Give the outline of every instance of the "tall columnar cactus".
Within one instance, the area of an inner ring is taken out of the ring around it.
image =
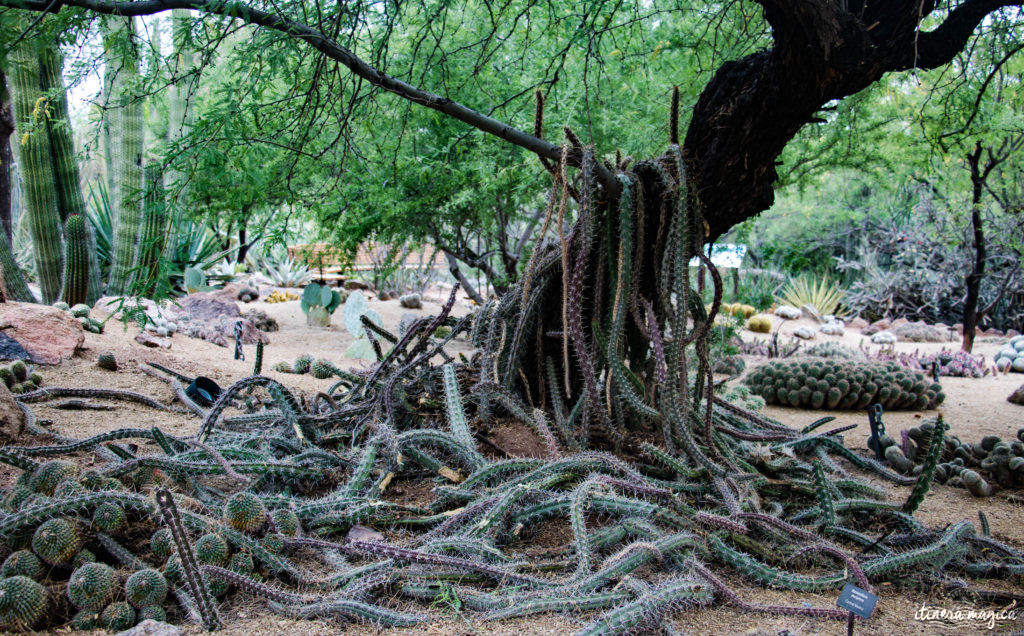
[[[35,298],[28,287],[23,274],[15,261],[10,245],[4,240],[0,240],[0,273],[2,273],[4,288],[8,299],[23,302],[35,302]]]
[[[118,111],[116,126],[111,120],[109,128],[110,141],[114,219],[114,250],[107,293],[117,295],[127,293],[132,281],[131,270],[134,265],[142,213],[143,175],[142,165],[143,143],[143,123],[141,102],[130,95],[139,78],[139,57],[134,38],[135,30],[133,17],[110,16],[104,20],[104,57],[108,77],[108,111],[115,107]]]
[[[62,264],[61,229],[53,177],[50,142],[46,127],[47,104],[40,91],[40,67],[38,55],[32,39],[24,39],[8,55],[8,67],[15,114],[17,142],[15,146],[23,180],[27,216],[43,302],[48,304],[57,300],[60,290]]]
[[[78,163],[74,148],[73,133],[69,115],[66,88],[62,76],[63,59],[55,40],[40,50],[41,87],[48,99],[47,104],[49,112],[47,127],[51,148],[51,157],[58,209],[62,222],[66,222],[69,217],[76,214],[85,215],[86,206],[81,187]],[[92,228],[85,223],[86,241],[86,251],[89,266],[88,290],[85,302],[92,303],[100,297],[99,263]]]
[[[88,253],[86,223],[83,216],[79,214],[73,214],[66,219],[65,226],[65,244],[64,273],[61,297],[63,301],[72,306],[82,303],[86,303],[89,295],[90,266]]]
[[[158,163],[149,163],[144,170],[145,191],[143,209],[143,221],[139,229],[138,245],[134,267],[136,280],[143,281],[147,284],[143,295],[149,295],[155,286],[159,262],[163,249],[164,236],[166,229],[166,207],[164,203],[164,191],[163,174]]]
[[[172,38],[175,56],[175,63],[172,68],[177,81],[171,86],[169,98],[169,108],[168,145],[172,146],[189,133],[194,121],[194,110],[191,106],[197,87],[197,77],[193,72],[195,65],[195,53],[190,31],[192,20],[188,9],[172,9]],[[168,217],[170,222],[164,248],[164,258],[173,258],[178,241],[178,234],[182,211],[188,196],[188,191],[184,173],[172,163],[167,173],[167,183],[171,190],[168,197]],[[180,152],[175,155],[180,159]]]

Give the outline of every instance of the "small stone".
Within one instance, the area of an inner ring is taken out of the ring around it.
[[[152,619],[148,619],[129,629],[118,633],[116,636],[178,636],[182,633],[179,627],[164,622],[160,622]]]
[[[823,318],[817,308],[812,305],[808,303],[800,307],[801,314],[806,317],[814,320],[819,323],[823,322]]]
[[[857,317],[850,320],[848,324],[849,327],[859,329],[863,329],[869,326],[868,322],[862,318]]]
[[[814,339],[815,335],[814,330],[806,326],[802,326],[793,331],[793,336],[806,340]]]
[[[1020,385],[1007,399],[1007,401],[1013,404],[1024,406],[1024,385]]]
[[[374,529],[359,525],[356,525],[351,527],[346,537],[347,541],[381,542],[385,541],[385,537]]]
[[[416,293],[411,293],[400,297],[399,300],[400,305],[404,308],[411,309],[422,309],[422,299],[420,294]]]
[[[160,338],[149,334],[145,332],[142,332],[135,336],[135,341],[144,346],[152,348],[163,348],[167,349],[171,348],[171,344],[169,340],[165,338]]]

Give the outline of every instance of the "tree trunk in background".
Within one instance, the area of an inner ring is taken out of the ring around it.
[[[48,304],[55,302],[60,295],[63,264],[60,218],[54,183],[50,144],[45,118],[38,107],[41,94],[39,54],[30,40],[23,40],[9,54],[8,60],[16,126],[18,162],[24,185],[27,215],[43,303]]]
[[[111,167],[116,190],[111,200],[114,211],[114,243],[111,270],[107,293],[111,295],[122,295],[128,293],[133,279],[132,268],[135,262],[142,214],[144,185],[142,163],[143,147],[142,104],[130,94],[139,80],[139,57],[134,36],[135,32],[133,18],[109,17],[104,20],[104,53],[109,92],[109,107],[116,107],[119,112],[118,116],[111,120],[110,131]]]
[[[50,112],[47,123],[59,215],[63,223],[72,215],[85,215],[86,207],[81,187],[77,154],[74,147],[73,134],[68,108],[67,96],[62,74],[63,58],[55,42],[40,51],[41,87],[49,97],[47,104]],[[94,303],[100,296],[99,263],[91,224],[85,223],[85,253],[89,261],[88,266],[89,277],[87,294],[81,302]]]
[[[13,155],[10,144],[10,139],[14,129],[14,121],[10,96],[4,74],[0,70],[0,225],[9,250],[12,245],[13,228],[12,221],[12,197],[13,193],[12,174]]]
[[[979,141],[975,150],[967,156],[972,181],[971,216],[975,256],[972,268],[965,280],[966,290],[962,323],[963,331],[962,350],[968,353],[972,352],[977,326],[982,316],[978,312],[981,283],[985,273],[986,245],[981,214],[981,202],[984,184],[988,171],[981,168],[980,163],[983,150]]]
[[[197,86],[196,76],[189,74],[186,78],[173,84],[170,88],[168,101],[169,109],[168,146],[172,145],[189,133],[194,121],[194,109],[190,108]],[[164,249],[164,258],[173,260],[178,242],[179,231],[188,197],[188,187],[184,182],[186,175],[171,164],[166,173],[166,182],[169,187],[168,208],[169,227]],[[195,55],[190,36],[191,18],[190,11],[183,9],[173,9],[172,14],[172,38],[175,54],[174,70],[177,75],[190,73],[195,65]]]

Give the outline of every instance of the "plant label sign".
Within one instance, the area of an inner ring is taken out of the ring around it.
[[[863,619],[869,619],[878,601],[878,596],[862,589],[850,583],[846,583],[837,601],[837,605],[841,608],[847,609]]]

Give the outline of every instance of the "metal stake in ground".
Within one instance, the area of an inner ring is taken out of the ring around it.
[[[242,347],[242,339],[243,325],[241,320],[237,320],[234,325],[234,334],[235,342],[234,359],[245,361],[245,356]]]

